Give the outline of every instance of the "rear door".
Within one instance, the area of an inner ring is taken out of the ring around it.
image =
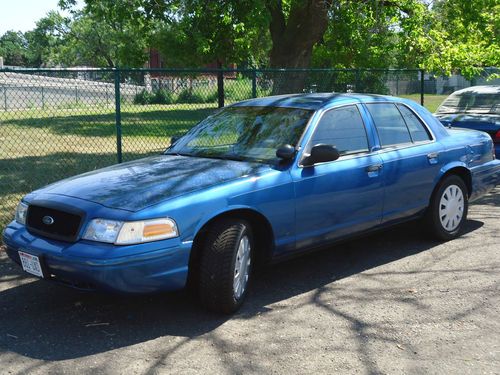
[[[385,223],[415,214],[426,208],[434,187],[436,177],[442,164],[440,160],[439,153],[442,147],[434,138],[428,127],[423,122],[408,105],[397,103],[371,103],[365,105],[370,114],[377,131],[380,149],[378,153],[383,160],[384,170],[384,202],[382,222]]]

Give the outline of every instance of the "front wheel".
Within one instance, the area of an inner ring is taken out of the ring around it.
[[[467,189],[463,180],[459,177],[451,174],[440,183],[431,200],[427,217],[429,227],[433,235],[439,239],[447,241],[458,237],[466,220],[468,209],[468,198]]]
[[[200,262],[200,280],[199,291],[202,304],[208,309],[215,312],[232,313],[240,307],[246,296],[251,276],[254,240],[250,224],[245,220],[225,219],[213,224],[209,229],[202,252]]]

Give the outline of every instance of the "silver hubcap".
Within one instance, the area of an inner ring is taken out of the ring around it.
[[[233,291],[235,299],[239,299],[243,294],[246,288],[248,282],[251,259],[250,254],[251,249],[249,240],[248,236],[244,235],[241,239],[238,248],[235,262],[234,271]]]
[[[459,225],[463,216],[464,210],[464,198],[462,190],[458,186],[454,185],[451,185],[446,188],[441,197],[439,209],[439,216],[441,224],[443,228],[450,232],[456,229]]]

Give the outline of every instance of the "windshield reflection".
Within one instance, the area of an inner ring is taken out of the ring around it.
[[[313,112],[312,110],[293,108],[271,107],[243,107],[239,106],[226,108],[202,121],[166,151],[166,154],[238,160],[248,160],[264,162],[276,161],[276,149],[285,144],[289,144],[295,147],[307,124]]]

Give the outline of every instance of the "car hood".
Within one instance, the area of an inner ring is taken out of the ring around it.
[[[107,207],[132,211],[136,211],[174,197],[192,192],[258,172],[270,169],[271,165],[238,161],[165,155],[161,155],[116,165],[80,175],[60,181],[38,190],[33,194],[41,193],[63,195],[95,202]]]

